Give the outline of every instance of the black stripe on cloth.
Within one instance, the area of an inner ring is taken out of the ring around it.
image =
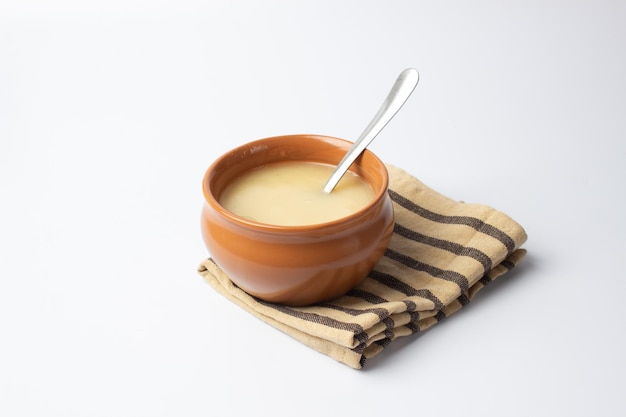
[[[365,291],[354,288],[345,295],[348,296],[361,299],[371,304],[378,304],[382,303],[387,302],[387,300],[377,295],[370,292]]]
[[[394,339],[395,335],[393,331],[393,328],[387,328],[384,333],[385,337],[385,339],[381,339],[381,341],[389,340],[390,341]]]
[[[467,247],[451,241],[439,239],[421,234],[396,223],[393,232],[411,240],[418,242],[440,249],[450,252],[456,255],[469,257],[479,262],[483,267],[485,272],[492,268],[492,261],[485,253],[475,248]]]
[[[406,306],[406,311],[411,313],[418,314],[417,312],[414,311],[418,308],[417,307],[416,305],[413,301],[407,300],[403,300]]]
[[[494,280],[489,276],[491,271],[490,269],[479,281],[481,284],[486,285],[492,282]],[[505,259],[499,265],[507,269],[507,271],[508,271],[515,267],[517,265],[513,262]]]
[[[385,334],[385,338],[374,341],[373,344],[380,346],[383,349],[393,341],[394,337],[394,336],[393,332],[388,330],[383,334]],[[360,358],[360,363],[361,367],[363,367],[367,359],[364,355]],[[359,348],[361,349],[354,348],[352,350],[358,353],[363,353],[364,348]]]
[[[424,289],[417,289],[403,282],[397,278],[389,274],[383,273],[376,270],[370,271],[369,277],[394,290],[402,293],[408,296],[418,296],[432,302],[437,310],[444,307],[444,305],[430,290]]]
[[[446,318],[446,317],[445,313],[441,310],[440,311],[439,310],[435,316],[434,316],[437,321],[438,322]]]
[[[412,334],[420,332],[421,330],[418,324],[418,322],[420,319],[420,315],[416,312],[411,312],[410,317],[410,321],[405,326],[406,328],[410,330]]]
[[[416,333],[420,332],[419,326],[415,323],[417,322],[410,322],[406,324],[405,327],[410,330],[413,334]]]
[[[260,299],[256,301],[267,307],[272,308],[283,313],[299,319],[305,321],[313,322],[319,324],[329,327],[352,332],[357,340],[362,344],[366,342],[368,338],[367,334],[364,331],[363,327],[358,324],[352,323],[348,323],[318,314],[299,310],[286,306],[266,302]]]
[[[391,343],[393,335],[387,335],[386,338],[379,340],[375,341],[376,344],[384,348]]]
[[[365,356],[361,356],[359,363],[359,364],[362,369],[365,365],[366,361],[367,360]]]
[[[389,194],[391,198],[395,203],[416,214],[422,217],[435,222],[447,224],[458,224],[468,226],[482,233],[492,237],[500,241],[506,248],[509,254],[515,249],[515,243],[512,238],[502,231],[491,225],[477,218],[468,216],[449,216],[436,213],[422,207],[389,188]]]
[[[351,350],[357,353],[362,354],[362,353],[368,345],[366,342],[367,341],[364,341],[360,343],[355,347],[351,349]]]
[[[425,272],[437,278],[452,282],[458,285],[463,293],[469,289],[469,280],[461,274],[457,272],[448,270],[444,270],[428,264],[426,264],[406,255],[400,253],[390,249],[387,249],[384,256],[399,262],[408,267],[418,271]]]
[[[386,317],[382,322],[384,323],[386,327],[386,331],[390,331],[389,330],[394,328],[395,326],[395,321],[390,317]]]
[[[465,294],[461,294],[457,299],[462,306],[466,306],[470,301],[469,297]]]
[[[516,264],[509,260],[504,259],[500,264],[508,270],[510,270],[516,266]]]

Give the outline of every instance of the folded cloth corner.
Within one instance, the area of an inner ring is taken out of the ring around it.
[[[236,286],[211,258],[203,260],[198,268],[199,274],[217,291],[252,314],[311,348],[355,369],[361,369],[369,359],[377,355],[390,343],[398,338],[423,331],[462,308],[485,286],[511,269],[524,257],[526,250],[519,247],[528,239],[525,230],[506,214],[488,206],[455,201],[436,192],[403,170],[392,165],[387,165],[389,173],[389,192],[394,206],[395,226],[390,244],[384,255],[365,280],[345,295],[330,301],[307,307],[290,307],[266,302],[251,296]]]

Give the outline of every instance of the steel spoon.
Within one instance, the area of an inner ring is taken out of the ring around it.
[[[398,77],[391,89],[387,97],[374,117],[358,139],[354,143],[340,162],[328,180],[323,189],[324,193],[330,193],[335,187],[345,173],[357,158],[395,115],[400,109],[409,97],[415,88],[419,80],[419,74],[416,69],[410,68],[403,71]]]

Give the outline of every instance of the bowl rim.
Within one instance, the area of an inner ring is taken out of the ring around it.
[[[359,220],[367,212],[384,198],[388,192],[389,178],[387,167],[379,157],[367,148],[353,164],[351,168],[361,163],[364,153],[381,168],[382,177],[381,185],[376,191],[374,198],[366,205],[360,209],[346,216],[324,222],[299,225],[279,225],[254,221],[238,215],[228,210],[221,205],[210,190],[211,176],[218,166],[228,158],[247,149],[287,138],[308,138],[332,144],[344,145],[346,152],[353,143],[345,139],[330,136],[315,134],[287,134],[267,137],[246,142],[224,153],[211,163],[204,174],[202,182],[203,195],[206,202],[225,219],[244,228],[251,228],[259,231],[289,233],[298,233],[316,231],[351,224]]]

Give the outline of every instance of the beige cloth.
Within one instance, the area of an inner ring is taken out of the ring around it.
[[[390,178],[389,192],[393,202],[396,223],[393,236],[385,255],[365,280],[347,294],[329,302],[307,307],[288,307],[261,301],[240,290],[210,258],[200,264],[198,271],[216,290],[257,317],[310,347],[356,369],[362,368],[368,359],[378,355],[392,340],[425,330],[465,306],[480,289],[512,268],[524,257],[526,251],[520,248],[527,238],[524,229],[507,215],[487,206],[454,201],[434,191],[404,171],[394,166],[388,166]]]

